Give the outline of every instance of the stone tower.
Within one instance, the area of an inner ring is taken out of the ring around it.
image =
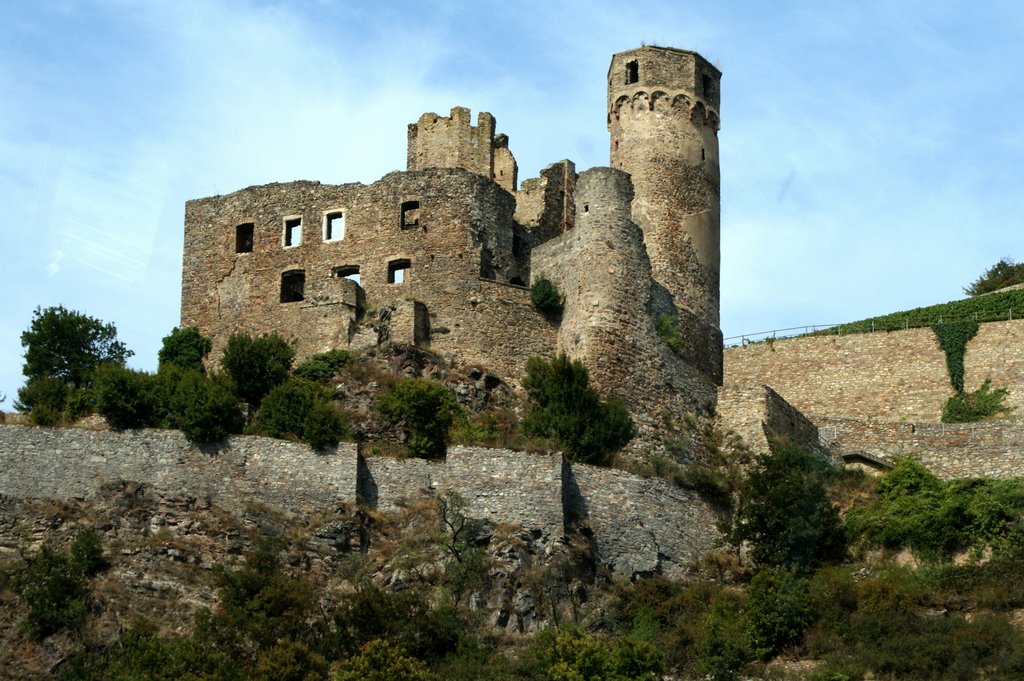
[[[642,228],[655,283],[651,298],[652,314],[676,314],[680,330],[689,343],[686,359],[721,384],[722,341],[719,322],[720,236],[720,182],[718,140],[721,72],[694,51],[647,46],[613,55],[608,74],[608,124],[611,148],[611,165],[630,174],[635,192],[632,208],[632,220]]]

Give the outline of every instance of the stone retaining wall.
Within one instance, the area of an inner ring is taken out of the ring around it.
[[[154,430],[115,432],[0,425],[0,495],[21,498],[90,498],[103,484],[126,479],[209,500],[236,513],[256,501],[292,514],[358,501],[387,512],[447,489],[463,496],[469,517],[520,525],[558,541],[564,537],[567,521],[584,520],[589,524],[598,559],[626,577],[658,573],[680,577],[686,564],[718,541],[714,512],[697,495],[660,480],[642,478],[623,472],[567,463],[560,454],[533,454],[486,448],[452,447],[445,462],[360,456],[353,444],[343,444],[329,453],[315,453],[307,445],[251,436],[234,436],[220,449],[192,446],[179,432]]]

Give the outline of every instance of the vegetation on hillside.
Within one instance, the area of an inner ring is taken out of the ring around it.
[[[1011,258],[1004,258],[985,271],[979,278],[963,289],[969,296],[976,296],[992,292],[1007,287],[1024,283],[1024,263],[1015,263]]]
[[[909,328],[926,327],[945,322],[968,320],[979,322],[997,321],[1024,317],[1024,290],[1019,289],[960,300],[883,315],[849,323],[841,324],[826,330],[816,332],[817,335],[832,334],[865,333],[875,331],[891,331]]]

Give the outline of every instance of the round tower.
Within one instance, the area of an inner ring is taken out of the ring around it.
[[[659,47],[643,47],[613,55],[608,74],[608,126],[610,134],[612,167],[630,173],[635,193],[631,217],[642,229],[656,284],[653,300],[655,314],[668,313],[678,315],[681,323],[705,336],[709,349],[718,344],[720,368],[719,293],[720,251],[720,184],[718,140],[720,71],[695,52]]]

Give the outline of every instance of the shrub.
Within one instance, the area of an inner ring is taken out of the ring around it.
[[[181,328],[175,327],[168,336],[164,337],[158,355],[159,367],[173,365],[185,371],[192,371],[205,372],[203,361],[212,349],[212,343],[210,339],[201,335],[196,327]]]
[[[634,434],[632,421],[623,403],[614,399],[604,402],[596,390],[590,387],[587,370],[580,361],[571,361],[563,354],[549,362],[535,357],[528,359],[523,384],[531,400],[531,408],[523,422],[523,429],[527,434],[556,438],[571,460],[604,465],[608,463],[610,453],[626,444]]]
[[[777,443],[769,454],[761,456],[742,484],[740,505],[729,537],[734,543],[751,542],[751,556],[758,565],[784,567],[802,574],[821,564],[841,559],[845,553],[845,540],[841,530],[838,513],[829,500],[823,481],[825,464],[792,444]]]
[[[30,380],[37,377],[50,376],[58,379],[71,386],[87,387],[91,384],[92,374],[100,364],[107,362],[123,365],[126,359],[133,354],[116,337],[116,329],[113,324],[106,324],[80,313],[58,306],[45,309],[36,308],[29,329],[21,334],[21,345],[26,348],[23,374]]]
[[[976,390],[972,392],[959,392],[950,397],[943,406],[941,421],[947,423],[965,423],[979,421],[999,413],[1004,413],[1011,410],[1003,403],[1009,391],[1005,388],[991,389],[991,379],[986,378],[982,385]]]
[[[111,427],[117,430],[133,429],[157,425],[160,408],[157,402],[156,381],[154,376],[145,372],[135,371],[116,364],[104,364],[97,368],[94,377],[94,389],[97,409]]]
[[[1024,283],[1024,263],[1016,263],[1010,258],[1003,258],[985,272],[975,282],[964,288],[964,292],[970,296],[976,296],[995,291],[1013,285]]]
[[[678,328],[678,320],[675,316],[668,314],[662,314],[658,316],[656,323],[656,331],[659,337],[677,354],[682,354],[686,348],[686,344],[684,339]]]
[[[714,681],[732,681],[737,678],[737,673],[751,658],[746,626],[738,599],[723,593],[711,605],[710,611],[703,623],[703,636],[697,645],[696,657],[693,668],[702,676],[708,677]]]
[[[322,386],[304,379],[293,377],[273,388],[263,401],[250,428],[251,432],[278,438],[293,438],[305,441],[315,448],[338,444],[340,437],[346,433],[346,422],[342,415],[329,401],[330,392]]]
[[[421,661],[407,655],[401,648],[383,640],[374,640],[364,645],[358,654],[346,661],[341,667],[336,677],[336,681],[434,681],[436,678]]]
[[[754,654],[763,659],[768,659],[786,647],[799,643],[805,629],[813,619],[807,581],[783,568],[767,568],[760,571],[753,579],[749,587],[747,617],[750,641]]]
[[[181,372],[164,370],[159,376],[169,397],[170,424],[182,431],[189,441],[201,443],[215,443],[221,441],[230,434],[241,433],[244,425],[244,417],[238,402],[226,384],[226,379],[221,376],[208,377],[196,371]]]
[[[236,395],[252,407],[256,408],[273,387],[284,382],[288,377],[295,352],[286,341],[276,334],[261,335],[254,339],[246,334],[234,334],[229,339],[221,360],[221,365],[233,382]]]
[[[19,411],[26,411],[33,412],[33,421],[40,425],[53,425],[36,422],[35,412],[40,410],[40,415],[47,414],[55,414],[57,420],[64,409],[70,389],[64,381],[54,376],[43,375],[30,378],[18,392],[18,397],[14,405]]]
[[[69,554],[56,552],[47,546],[43,547],[38,555],[30,559],[24,571],[14,576],[12,587],[26,601],[29,611],[24,627],[27,634],[35,638],[42,639],[63,629],[78,629],[86,616],[87,578],[106,567],[98,536],[89,530],[78,535]]]
[[[525,654],[526,662],[524,671],[528,678],[576,680],[625,679],[640,681],[660,679],[663,668],[663,657],[652,644],[629,637],[609,638],[593,636],[571,629],[564,630],[544,629],[535,634]]]
[[[546,314],[553,315],[559,315],[563,310],[564,304],[564,300],[557,288],[551,281],[541,276],[531,284],[530,291],[531,302],[537,309]]]
[[[410,378],[399,382],[391,391],[378,398],[377,407],[383,417],[395,424],[401,424],[406,431],[408,449],[411,456],[423,458],[439,458],[444,456],[450,439],[450,428],[463,413],[462,408],[448,389],[440,384],[426,379]]]
[[[293,371],[294,375],[313,382],[326,383],[333,379],[338,372],[351,361],[351,354],[345,350],[336,349],[311,356],[299,364]]]

